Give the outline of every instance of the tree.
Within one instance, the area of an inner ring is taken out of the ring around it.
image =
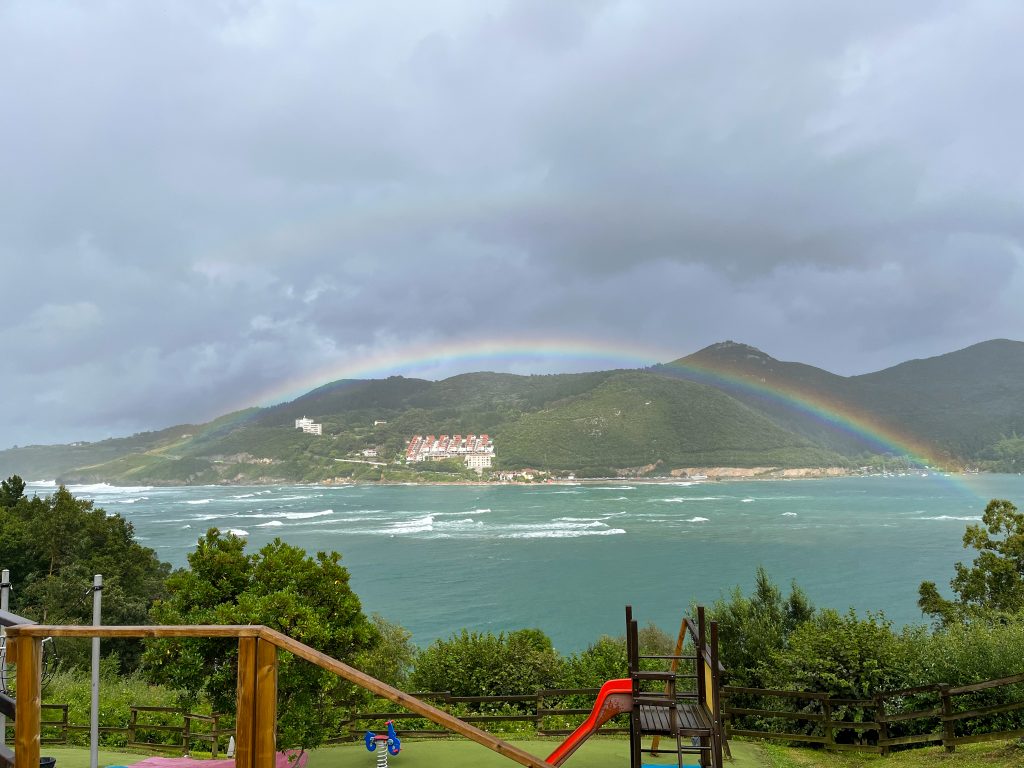
[[[0,507],[11,508],[23,497],[26,484],[24,480],[18,475],[13,475],[0,483]]]
[[[0,484],[0,562],[10,569],[16,589],[12,592],[10,610],[40,622],[89,624],[92,620],[92,586],[94,574],[104,575],[103,619],[106,624],[140,624],[146,621],[150,604],[162,594],[163,583],[171,568],[158,560],[154,551],[135,542],[133,525],[119,515],[109,515],[89,501],[75,498],[63,485],[50,497],[24,497],[24,482],[15,476]],[[102,646],[104,654],[118,653],[123,667],[130,668],[138,662],[142,646],[132,641],[107,641]],[[88,663],[88,644],[71,641],[60,641],[61,663],[75,665]]]
[[[310,558],[303,550],[276,539],[252,555],[245,553],[245,539],[211,528],[188,557],[190,568],[176,571],[167,580],[168,597],[152,606],[151,619],[156,624],[262,624],[277,630],[339,660],[349,661],[376,645],[377,630],[362,612],[360,601],[349,585],[349,573],[340,563],[340,554],[320,552]],[[344,707],[363,696],[357,689],[335,675],[288,654],[281,654],[278,667],[278,745],[308,748],[321,744],[326,736],[339,729]],[[234,711],[237,679],[237,643],[205,640],[162,639],[148,642],[144,660],[151,679],[183,690],[182,704],[190,704],[205,694],[216,711]]]
[[[950,584],[957,597],[951,601],[940,595],[934,582],[927,581],[920,584],[918,604],[923,612],[933,616],[943,625],[974,618],[996,618],[1024,612],[1024,516],[1009,500],[992,499],[986,507],[980,525],[974,524],[967,526],[963,539],[964,548],[974,548],[978,553],[971,566],[955,563],[956,573]]]
[[[765,687],[762,672],[772,654],[784,648],[794,630],[814,616],[815,610],[804,592],[793,581],[788,598],[784,596],[762,565],[756,571],[754,592],[747,598],[738,587],[734,588],[727,600],[717,599],[709,610],[709,618],[718,622],[720,658],[721,662],[729,672],[731,684],[743,687]]]

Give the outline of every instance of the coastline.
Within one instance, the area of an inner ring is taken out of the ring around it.
[[[744,467],[719,466],[715,467],[694,467],[674,469],[669,474],[657,477],[628,475],[583,478],[569,477],[554,478],[542,477],[526,480],[479,480],[463,479],[447,481],[433,479],[420,481],[406,480],[353,481],[347,478],[336,478],[312,482],[303,482],[283,478],[263,477],[240,482],[202,483],[191,487],[226,487],[312,486],[327,487],[368,486],[524,486],[551,485],[589,485],[607,483],[624,483],[650,485],[667,485],[751,481],[776,481],[806,479],[826,479],[846,477],[878,477],[886,475],[879,472],[866,472],[845,467],[818,467],[788,468],[768,466]],[[143,485],[158,487],[190,487],[189,483],[154,483],[144,482],[125,485],[107,480],[95,480],[91,482],[55,480],[38,480],[29,482],[30,486],[43,487],[104,485],[128,488]],[[929,469],[926,474],[960,475],[980,473]]]

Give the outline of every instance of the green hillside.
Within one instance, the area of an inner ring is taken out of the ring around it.
[[[204,425],[183,425],[124,438],[60,446],[33,446],[0,451],[0,475],[21,474],[24,478],[131,484],[248,483],[309,481],[461,479],[474,476],[454,464],[403,466],[406,441],[414,434],[488,434],[495,440],[497,469],[531,468],[584,474],[655,473],[696,466],[762,466],[795,467],[862,464],[889,447],[868,441],[821,416],[816,409],[863,413],[910,441],[928,443],[933,454],[950,456],[949,465],[972,464],[1010,472],[1024,467],[1024,393],[1024,343],[999,339],[926,360],[915,360],[864,376],[844,377],[800,363],[780,361],[750,346],[723,341],[677,361],[645,370],[523,376],[489,372],[467,373],[436,382],[395,376],[379,380],[343,380],[324,385],[288,403],[230,414]],[[307,435],[293,428],[295,419],[305,416],[323,424],[323,436]],[[793,407],[801,399],[816,407]]]
[[[843,463],[841,457],[783,429],[770,420],[711,387],[647,373],[619,373],[581,397],[526,415],[500,432],[503,467],[557,467],[614,474],[608,470],[659,465],[664,472],[673,467],[778,465],[785,466],[821,466]]]

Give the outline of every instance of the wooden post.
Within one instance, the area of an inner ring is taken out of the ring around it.
[[[138,710],[134,707],[131,708],[129,727],[129,732],[128,737],[129,743],[133,744],[137,742],[137,728]]]
[[[261,638],[257,640],[255,665],[256,683],[255,712],[255,725],[253,737],[254,751],[253,768],[274,768],[276,760],[277,647],[267,640]]]
[[[188,754],[190,750],[191,734],[191,720],[190,713],[186,711],[182,713],[183,715],[182,746],[185,754]]]
[[[212,713],[211,736],[211,759],[216,759],[218,756],[219,742],[219,731],[218,727],[219,723],[219,715]]]
[[[882,756],[887,756],[891,753],[888,743],[889,736],[888,729],[886,718],[885,702],[883,694],[876,694],[875,699],[875,720],[879,725],[878,734],[879,732],[878,744]]]
[[[825,740],[825,749],[828,750],[835,745],[833,724],[832,719],[832,707],[829,695],[826,692],[825,697],[822,701],[823,724]]]
[[[15,768],[38,768],[40,756],[41,687],[42,638],[32,637],[19,637],[15,643],[8,637],[7,646],[8,659],[13,658],[17,665],[16,676],[17,682],[15,732]],[[12,655],[11,645],[16,645],[16,652]]]
[[[951,753],[955,752],[955,725],[953,720],[949,719],[952,715],[952,704],[948,684],[940,684],[939,688],[941,701],[943,728],[943,742],[946,752]]]
[[[235,731],[236,745],[235,762],[236,768],[254,768],[255,693],[256,689],[256,637],[241,637],[238,643],[238,677],[236,697],[236,722]]]

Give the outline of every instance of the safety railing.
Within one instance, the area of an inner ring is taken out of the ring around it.
[[[276,756],[277,656],[279,650],[284,650],[481,745],[528,768],[551,768],[545,761],[436,707],[272,629],[262,626],[141,626],[107,627],[19,625],[8,628],[7,641],[8,662],[16,665],[16,703],[14,768],[37,768],[39,764],[41,733],[41,682],[42,642],[45,637],[110,638],[235,638],[238,642],[238,690],[236,706],[236,768],[273,768]]]

